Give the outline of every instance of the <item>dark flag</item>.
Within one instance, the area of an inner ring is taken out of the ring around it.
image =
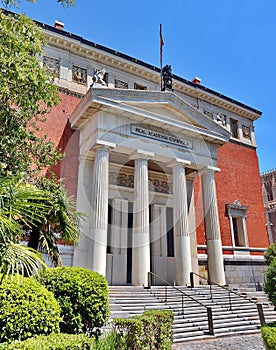
[[[161,77],[160,75],[161,81],[161,92],[163,88],[163,87],[162,84],[163,86],[162,81],[162,64],[163,50],[164,42],[162,34],[162,24],[160,24],[160,67]]]
[[[164,42],[162,34],[162,24],[160,24],[160,58],[162,61],[163,54],[163,50]]]

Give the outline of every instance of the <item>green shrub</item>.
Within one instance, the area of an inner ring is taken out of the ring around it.
[[[151,311],[146,311],[142,314],[145,316],[148,316],[152,317],[153,321],[154,337],[155,342],[154,343],[155,348],[161,350],[170,349],[173,341],[173,337],[172,326],[174,315],[173,317],[173,312],[170,310],[149,310]]]
[[[117,346],[117,337],[115,332],[113,331],[109,331],[109,332],[102,334],[99,338],[95,340],[95,349],[98,350],[110,350],[121,349],[121,348]]]
[[[268,295],[268,297],[272,303],[276,306],[276,259],[274,259],[269,266],[265,276],[265,284],[264,289],[265,291]]]
[[[116,332],[117,338],[116,337],[117,344],[116,348],[121,350],[136,349],[142,349],[143,326],[141,320],[138,318],[118,318],[113,320],[114,331]]]
[[[265,260],[267,265],[270,265],[272,261],[273,261],[275,257],[276,259],[276,244],[272,244],[274,245],[270,245],[267,249],[264,255]]]
[[[31,337],[35,335],[45,334],[49,334],[53,332],[59,332],[59,323],[61,320],[60,313],[61,311],[58,303],[54,297],[53,293],[50,292],[37,281],[32,278],[17,277],[12,278],[14,279],[6,278],[2,285],[0,285],[0,342],[19,340],[23,340]]]
[[[10,344],[4,344],[1,350],[50,350],[48,349],[55,350],[77,350],[81,349],[83,350],[88,349],[90,350],[95,349],[94,344],[94,338],[90,338],[83,334],[74,335],[62,333],[58,334],[53,333],[47,336],[39,336],[22,341],[18,342],[14,342]]]
[[[85,333],[90,335],[104,325],[107,320],[109,315],[108,294],[108,288],[106,279],[101,275],[88,269],[77,267],[58,267],[41,272],[38,278],[45,286],[49,290],[53,292],[61,307],[62,321],[60,325],[61,331],[67,333]]]
[[[172,335],[172,331],[173,313],[168,310],[153,310],[149,311],[145,311],[141,316],[137,316],[127,319],[117,319],[113,320],[114,327],[117,337],[116,349],[126,350],[131,348],[135,349],[148,350],[156,349],[161,350],[166,350],[171,349],[171,345],[173,340]]]
[[[265,343],[266,347],[267,350],[275,350],[276,348],[276,323],[272,323],[264,326],[261,329],[261,335]]]

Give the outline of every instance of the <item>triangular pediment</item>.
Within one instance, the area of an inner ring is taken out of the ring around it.
[[[189,103],[172,92],[129,90],[102,88],[89,89],[87,94],[73,113],[70,119],[72,126],[76,128],[80,128],[82,123],[101,110],[115,113],[119,113],[125,116],[135,116],[137,121],[154,125],[158,127],[174,130],[182,130],[192,134],[200,134],[220,143],[224,143],[228,141],[230,137],[229,131],[209,118],[196,108]]]

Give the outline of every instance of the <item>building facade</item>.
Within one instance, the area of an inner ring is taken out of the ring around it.
[[[263,198],[265,210],[266,220],[266,226],[270,244],[276,243],[276,170],[274,169],[269,171],[262,174],[261,176],[263,191]]]
[[[77,247],[66,248],[67,263],[92,269],[105,275],[111,285],[147,285],[148,271],[154,272],[153,283],[162,284],[163,280],[180,285],[189,284],[189,276],[192,271],[220,284],[242,285],[259,287],[263,282],[264,261],[263,252],[268,245],[256,148],[254,121],[261,117],[261,112],[201,85],[199,79],[189,81],[174,75],[172,89],[160,90],[160,69],[126,55],[86,40],[63,30],[62,24],[58,23],[53,27],[41,24],[45,32],[47,43],[41,62],[55,76],[55,83],[59,86],[61,102],[48,116],[43,128],[45,132],[65,153],[65,157],[55,170],[63,180],[69,192],[76,197],[77,210],[85,214],[81,227],[81,237]]]

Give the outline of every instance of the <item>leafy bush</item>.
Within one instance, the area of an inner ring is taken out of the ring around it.
[[[261,329],[261,335],[265,343],[266,347],[267,350],[275,350],[276,348],[276,323],[272,323],[264,326]]]
[[[11,280],[10,278],[6,278],[0,288],[0,342],[19,340],[23,340],[31,337],[35,335],[46,334],[59,331],[59,323],[61,320],[60,313],[61,311],[58,303],[54,297],[55,296],[37,281],[32,278],[24,278],[20,276],[16,276]]]
[[[58,267],[41,272],[38,278],[45,286],[49,290],[53,292],[61,307],[62,321],[60,325],[61,332],[69,333],[85,333],[90,335],[104,325],[107,320],[109,315],[108,294],[107,280],[101,275],[88,269],[77,267]]]
[[[272,303],[276,306],[276,259],[274,259],[269,266],[265,276],[265,285],[264,289],[265,291],[268,295],[268,297]]]
[[[121,349],[121,348],[117,346],[117,337],[115,332],[113,331],[109,331],[109,332],[102,334],[101,337],[97,338],[95,341],[95,350],[110,350]]]
[[[142,315],[151,317],[153,321],[154,337],[154,345],[156,349],[164,350],[166,349],[170,349],[173,341],[172,322],[173,324],[173,315],[172,311],[168,310],[152,310],[148,311],[145,311]]]
[[[1,350],[50,350],[48,349],[55,350],[77,350],[81,349],[86,350],[84,349],[90,350],[95,349],[94,344],[94,338],[90,338],[83,334],[74,335],[70,334],[60,333],[62,334],[55,334],[53,333],[47,336],[39,336],[23,341],[18,342],[14,342],[10,344],[5,344],[1,347]]]
[[[168,310],[153,310],[144,312],[141,316],[137,316],[127,319],[113,319],[114,329],[117,335],[117,343],[115,348],[125,350],[133,348],[133,349],[150,350],[156,349],[161,350],[166,350],[171,349],[172,340],[172,331],[173,313]]]
[[[272,261],[273,261],[275,257],[276,259],[276,244],[272,244],[274,245],[270,245],[267,249],[264,255],[265,260],[267,265],[270,265]]]

